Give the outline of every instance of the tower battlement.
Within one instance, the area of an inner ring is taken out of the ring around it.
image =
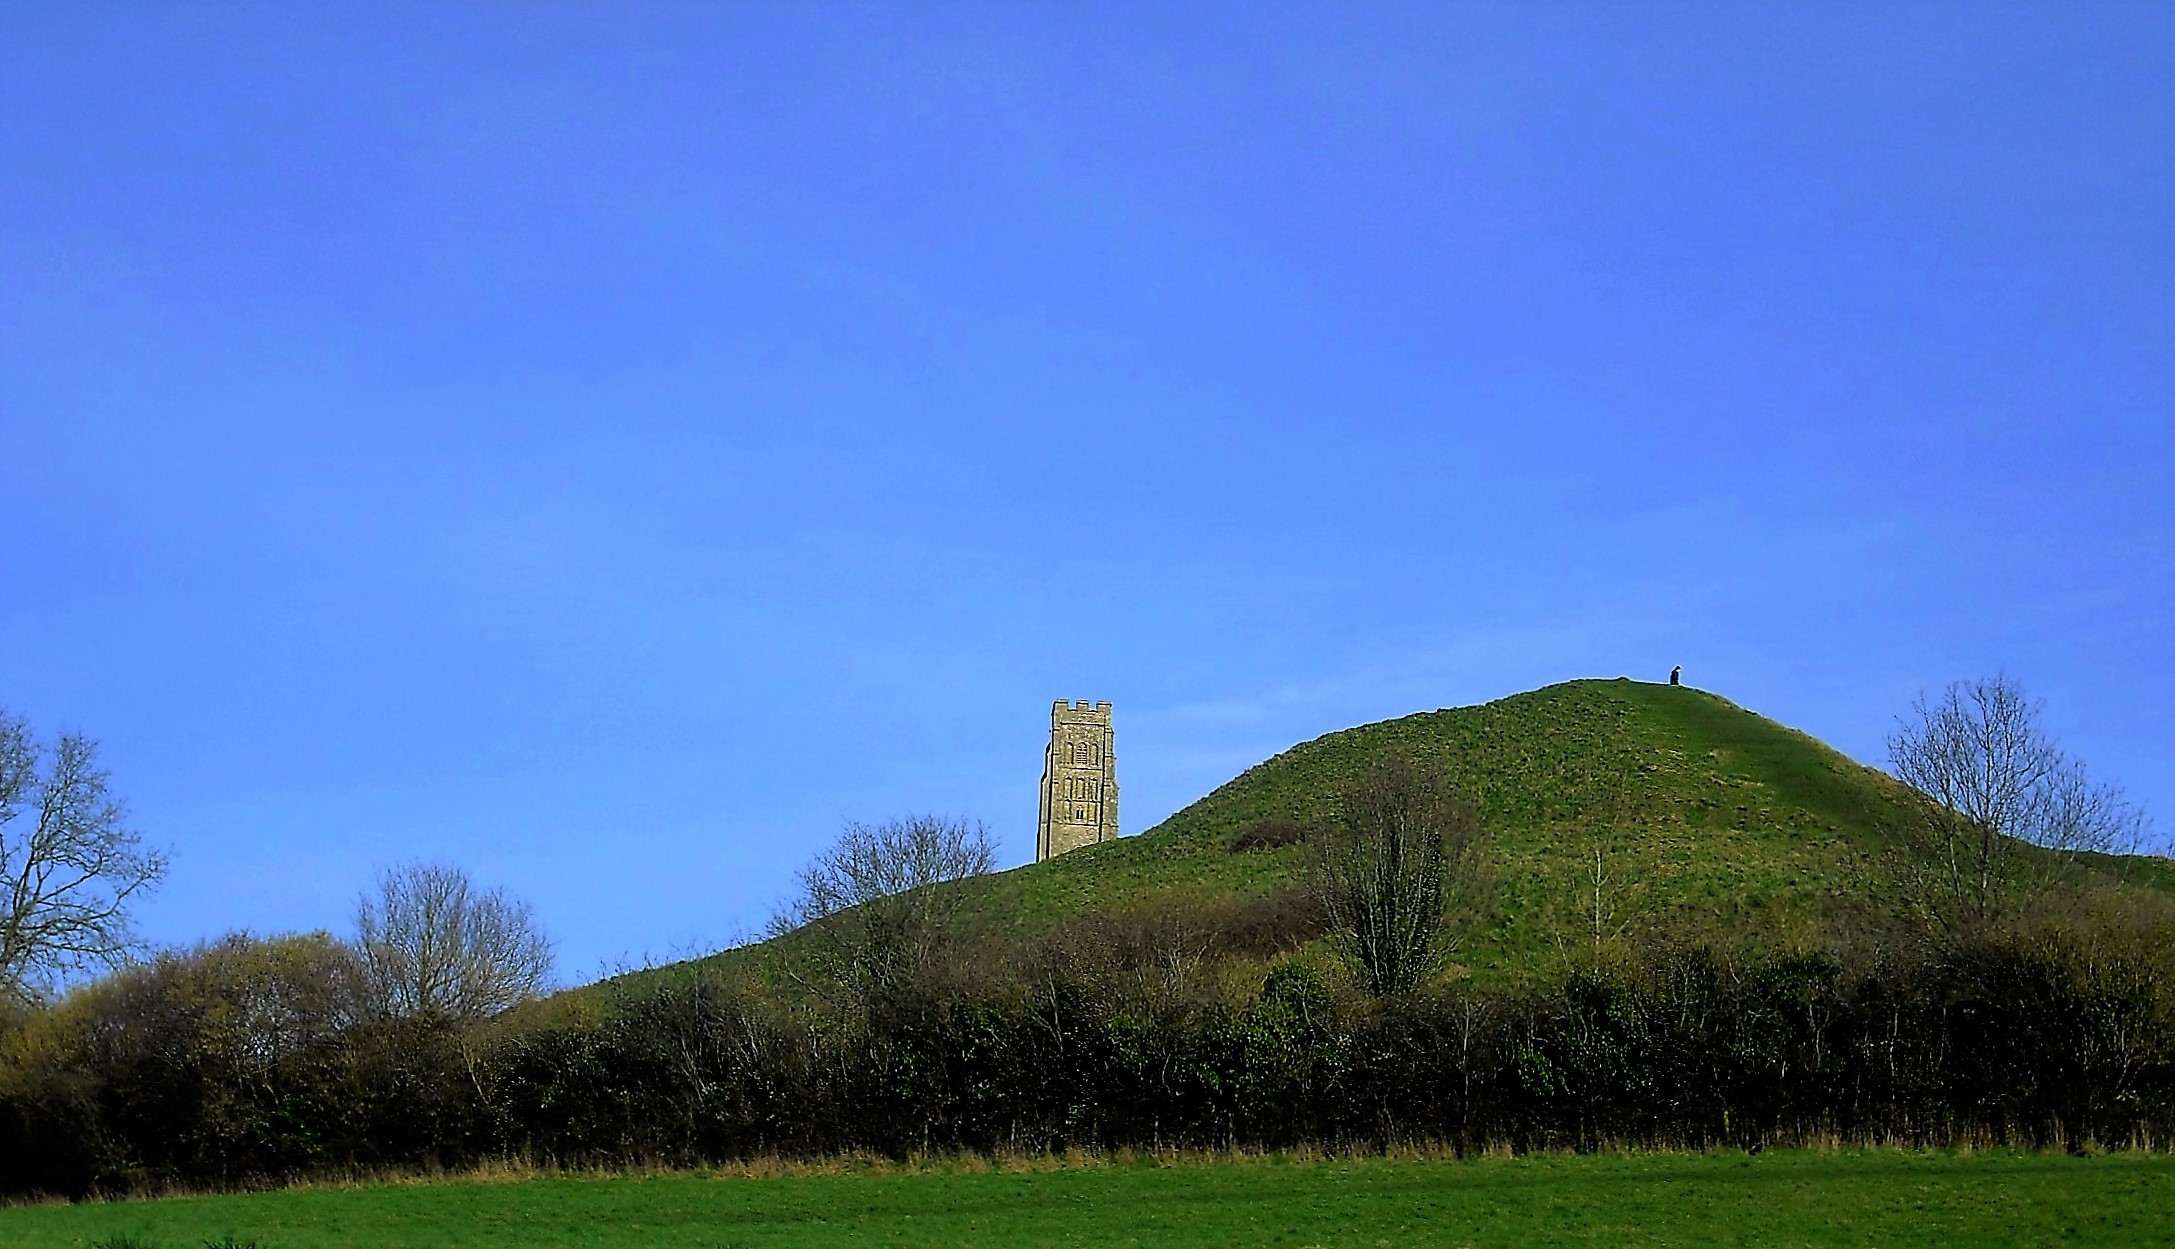
[[[1083,845],[1117,838],[1118,830],[1112,703],[1057,699],[1052,706],[1050,741],[1046,749],[1039,808],[1036,861],[1040,862]]]

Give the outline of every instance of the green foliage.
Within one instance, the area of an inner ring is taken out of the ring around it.
[[[1137,1245],[1276,1244],[1348,1249],[1423,1243],[1489,1248],[1637,1244],[1897,1246],[2163,1245],[2175,1158],[2133,1155],[2094,1158],[1997,1152],[1965,1154],[1882,1151],[1628,1154],[1415,1161],[1353,1158],[1138,1165],[1083,1165],[1057,1171],[1009,1172],[974,1165],[904,1174],[877,1172],[746,1179],[691,1175],[299,1190],[157,1202],[0,1210],[0,1241],[15,1249],[71,1249],[82,1244],[193,1245],[239,1223],[284,1249],[717,1249],[721,1246]],[[118,1225],[151,1228],[160,1240],[95,1240]]]
[[[0,1031],[0,1178],[13,1193],[124,1190],[186,1178],[193,1183],[235,1184],[336,1166],[372,1165],[395,1157],[410,1165],[431,1159],[442,1145],[459,1142],[469,1127],[447,1105],[462,1105],[459,1033],[440,1021],[367,1019],[360,1016],[358,972],[349,951],[323,934],[262,939],[238,935],[116,974]]]
[[[1460,1148],[1595,1149],[1610,1145],[1755,1146],[1821,1139],[2099,1144],[2168,1139],[2175,1124],[2175,985],[2167,931],[2045,931],[1916,951],[1751,953],[1674,946],[1583,963],[1548,983],[1512,988],[1450,983],[1382,1000],[1344,990],[1303,954],[1280,961],[1253,986],[1233,986],[1184,913],[1075,929],[1008,977],[908,983],[842,1011],[711,978],[650,986],[611,1005],[469,1031],[409,1031],[393,1037],[359,1024],[300,1063],[211,1066],[197,1024],[135,1021],[170,1059],[108,1045],[110,1015],[79,1011],[8,1038],[8,1079],[0,1083],[0,1176],[19,1193],[250,1183],[313,1173],[458,1167],[511,1156],[578,1166],[695,1165],[759,1156],[921,1155],[966,1150],[1050,1156],[1076,1150],[1326,1147],[1365,1150],[1418,1139]]]

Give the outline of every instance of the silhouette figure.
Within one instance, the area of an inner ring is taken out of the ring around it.
[[[1677,665],[1672,667],[1669,677],[1669,684],[1673,686],[1677,686],[1681,684],[1681,665]]]

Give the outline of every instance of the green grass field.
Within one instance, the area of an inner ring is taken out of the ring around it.
[[[1874,1152],[1542,1157],[1456,1161],[1395,1160],[1097,1165],[1031,1173],[954,1171],[769,1177],[678,1175],[395,1185],[0,1210],[0,1243],[15,1249],[132,1244],[170,1249],[228,1243],[279,1249],[318,1247],[676,1247],[872,1245],[1289,1246],[1851,1245],[1914,1246],[2175,1245],[2175,1157],[2128,1155],[2089,1158],[1996,1152],[1971,1155]]]

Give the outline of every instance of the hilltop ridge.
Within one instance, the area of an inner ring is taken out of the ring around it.
[[[1439,764],[1480,807],[1491,838],[1499,903],[1479,930],[1467,934],[1457,960],[1474,975],[1515,974],[1593,942],[1656,936],[1813,941],[1853,926],[1891,923],[1905,901],[1895,893],[1893,867],[1909,850],[1895,838],[1920,800],[1893,778],[1804,734],[1700,689],[1616,678],[1571,680],[1482,704],[1416,713],[1324,734],[1264,759],[1143,833],[954,885],[964,926],[986,941],[1026,941],[1077,918],[1157,908],[1180,910],[1272,894],[1301,880],[1304,851],[1295,845],[1238,851],[1233,840],[1263,820],[1317,823],[1333,817],[1336,794],[1349,776],[1386,750]],[[706,959],[739,962],[747,950]]]
[[[1261,819],[1315,822],[1332,816],[1337,791],[1367,760],[1390,748],[1439,764],[1479,804],[1493,839],[1503,907],[1492,929],[1471,936],[1464,957],[1477,966],[1520,961],[1566,940],[1566,928],[1591,928],[1594,854],[1601,855],[1605,928],[1635,930],[1643,919],[1720,932],[1810,924],[1859,909],[1912,799],[1898,783],[1813,739],[1702,690],[1620,679],[1569,681],[1479,705],[1422,712],[1325,734],[1262,761],[1144,833],[982,881],[981,919],[1017,929],[1039,925],[1057,914],[1269,890],[1296,879],[1302,868],[1297,847],[1233,854],[1231,839]]]

